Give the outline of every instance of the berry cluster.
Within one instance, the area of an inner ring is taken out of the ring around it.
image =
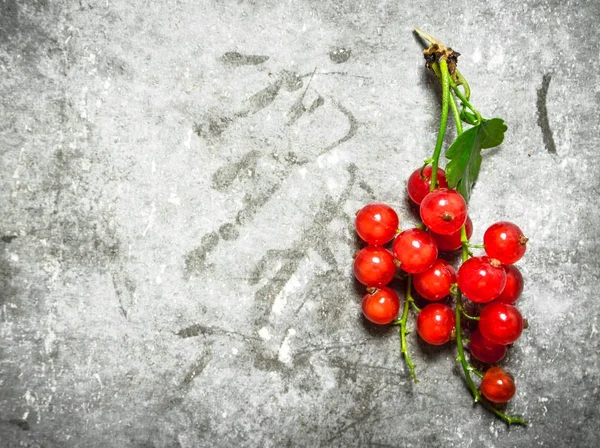
[[[443,87],[442,122],[434,155],[410,175],[407,186],[408,197],[417,207],[422,224],[414,228],[400,230],[398,214],[389,206],[379,203],[368,204],[356,214],[356,232],[367,245],[356,254],[354,262],[354,276],[368,290],[362,301],[362,313],[371,322],[382,325],[392,324],[400,327],[401,349],[412,376],[416,383],[415,367],[410,358],[406,341],[408,317],[411,308],[417,313],[416,328],[419,337],[428,344],[440,345],[455,341],[466,381],[475,400],[509,424],[526,424],[521,418],[507,415],[498,406],[510,400],[515,393],[515,382],[511,375],[496,365],[505,357],[511,345],[519,339],[526,323],[515,304],[523,289],[523,278],[515,263],[521,259],[526,250],[527,239],[517,225],[504,221],[493,224],[484,232],[483,245],[473,245],[469,241],[473,232],[473,225],[468,215],[467,202],[481,163],[480,149],[501,144],[506,127],[500,119],[485,120],[469,102],[470,89],[456,68],[457,53],[419,30],[419,34],[432,44],[424,53],[429,65],[440,79]],[[450,160],[445,169],[438,167],[449,108],[453,111],[458,138],[445,153]],[[402,313],[399,294],[389,285],[395,278],[406,279],[406,292]],[[462,250],[462,262],[456,269],[451,263],[453,252]],[[451,89],[462,103],[463,109],[459,114]],[[467,345],[471,355],[469,364],[463,350]],[[480,378],[480,387],[475,386],[472,374]],[[469,130],[463,131],[461,120],[471,125]],[[472,249],[484,249],[485,253],[474,255]],[[486,370],[483,374],[472,364],[484,366]],[[457,88],[458,82],[465,87],[466,95]]]

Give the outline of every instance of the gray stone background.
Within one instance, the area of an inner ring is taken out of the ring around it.
[[[600,5],[599,1],[375,2],[344,1],[0,0],[0,445],[4,447],[391,446],[425,447],[599,446],[598,252],[598,170],[600,79],[598,74]],[[507,427],[480,407],[472,405],[451,346],[433,350],[408,336],[421,382],[412,385],[400,355],[397,329],[377,329],[363,322],[359,308],[362,289],[352,280],[352,254],[359,245],[352,229],[354,212],[368,201],[384,201],[396,207],[404,229],[417,222],[405,199],[406,177],[432,152],[439,119],[438,85],[425,70],[420,45],[410,31],[418,25],[462,53],[459,63],[473,90],[473,101],[486,117],[503,117],[510,128],[500,149],[487,152],[470,207],[477,242],[489,224],[504,219],[518,223],[530,238],[528,252],[519,265],[527,281],[519,306],[531,325],[503,363],[516,377],[518,391],[507,410],[529,417],[530,427]]]

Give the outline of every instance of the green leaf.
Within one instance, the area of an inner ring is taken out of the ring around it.
[[[500,145],[503,141],[505,132],[507,128],[502,119],[496,118],[488,120],[484,120],[479,124],[467,130],[457,137],[445,154],[449,161],[446,167],[446,178],[450,188],[456,188],[465,199],[468,202],[473,185],[477,179],[480,169],[482,159],[481,150],[491,148]]]

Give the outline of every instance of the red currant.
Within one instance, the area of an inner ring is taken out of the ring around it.
[[[395,211],[387,205],[378,203],[375,203],[364,206],[357,214],[356,219],[356,229],[359,236],[370,245],[381,245],[390,241],[395,235],[399,224],[399,220]]]
[[[396,266],[394,262],[394,258],[390,252],[382,247],[374,246],[367,246],[358,252],[354,261],[354,273],[358,281],[367,286],[374,287],[381,287],[387,285],[393,279],[396,272]]]
[[[504,264],[513,264],[522,258],[526,250],[526,244],[528,240],[523,234],[520,228],[512,223],[503,221],[491,225],[486,231],[483,238],[485,247],[486,254],[497,259]]]
[[[452,331],[455,327],[455,315],[452,309],[441,303],[432,303],[425,306],[418,315],[417,322],[417,331],[421,338],[428,343],[434,345],[441,345],[449,341],[451,336]]]
[[[497,301],[512,304],[514,304],[520,296],[524,287],[524,280],[518,268],[513,265],[503,265],[503,269],[505,270],[507,277],[506,285],[501,293],[496,300]]]
[[[473,302],[480,303],[487,303],[499,296],[506,284],[506,274],[500,263],[496,260],[485,257],[472,257],[460,266],[458,271],[457,280],[458,286],[464,295]]]
[[[480,388],[485,398],[491,402],[498,403],[506,403],[514,396],[516,389],[514,382],[514,378],[500,367],[492,367],[486,371],[483,377]]]
[[[422,202],[423,198],[430,192],[432,167],[429,165],[423,169],[422,175],[420,168],[414,171],[409,178],[407,185],[408,194],[411,200],[418,205]],[[448,185],[446,179],[444,170],[437,168],[437,183],[439,188],[447,188]]]
[[[508,350],[507,346],[505,345],[493,343],[485,338],[478,329],[472,333],[469,344],[470,351],[473,357],[484,363],[493,364],[498,362],[504,358]]]
[[[454,268],[445,260],[438,258],[429,269],[424,272],[413,275],[413,284],[419,295],[425,299],[433,301],[440,300],[449,295],[450,291],[451,285],[456,282],[456,276]]]
[[[460,229],[453,233],[447,235],[443,235],[431,232],[431,234],[435,241],[440,251],[448,252],[456,250],[462,248],[461,233]],[[467,240],[471,238],[473,231],[473,225],[471,220],[468,215],[465,223]]]
[[[479,329],[482,335],[491,342],[505,345],[514,343],[521,335],[523,328],[523,319],[521,314],[517,308],[510,304],[499,302],[494,302],[485,306],[480,314]]]
[[[364,295],[362,302],[362,310],[365,317],[370,321],[374,323],[383,325],[388,324],[396,318],[400,307],[399,299],[396,293],[389,287],[383,287]]]
[[[393,252],[395,257],[399,260],[401,269],[411,274],[415,274],[423,272],[430,268],[436,259],[438,254],[437,248],[433,239],[429,233],[423,230],[417,229],[409,229],[399,234],[394,241],[393,246]]]
[[[421,203],[420,210],[420,216],[425,225],[433,232],[445,235],[451,234],[459,230],[465,222],[467,217],[467,206],[465,200],[456,190],[442,189],[437,189],[428,194]]]

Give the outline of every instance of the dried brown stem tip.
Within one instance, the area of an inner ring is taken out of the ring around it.
[[[424,50],[424,57],[428,68],[431,68],[432,64],[437,63],[443,58],[447,61],[449,73],[453,75],[456,69],[458,56],[461,54],[446,46],[438,40],[417,28],[416,27],[415,32],[430,43],[429,47]]]

